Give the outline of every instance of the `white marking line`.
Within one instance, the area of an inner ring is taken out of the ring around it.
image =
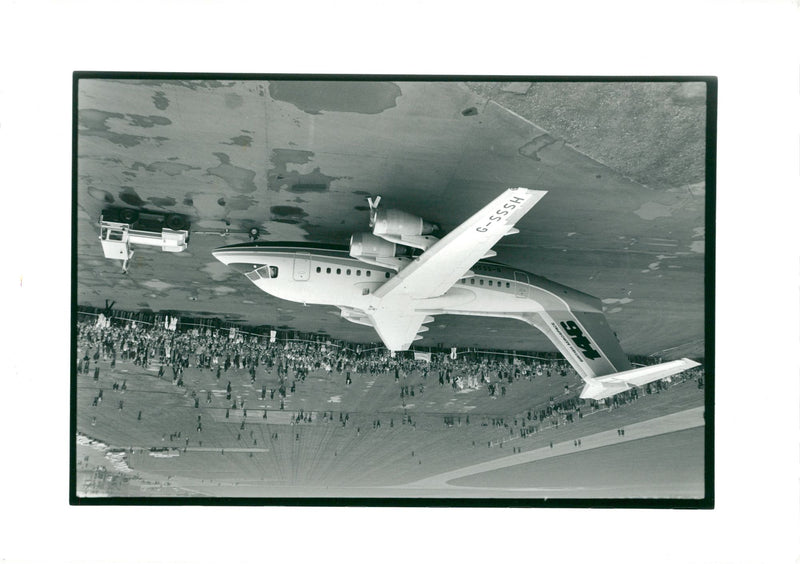
[[[661,350],[651,354],[650,357],[654,357],[670,351],[694,344],[695,343],[702,342],[704,338],[698,338],[700,339],[695,339],[685,343],[672,347]]]
[[[606,164],[600,161],[595,157],[593,157],[574,147],[563,139],[556,136],[541,126],[520,115],[506,107],[493,100],[488,101],[498,107],[539,130],[543,131],[545,134],[550,135],[555,139],[564,142],[565,146],[579,154],[586,157],[603,166],[609,168]],[[633,180],[626,177],[625,178],[632,181]]]
[[[549,135],[553,135],[550,132],[526,118],[520,115],[506,107],[493,100],[490,100],[489,103],[494,105],[502,109],[528,124],[540,130]]]
[[[496,470],[520,464],[616,444],[629,441],[692,428],[704,425],[704,406],[692,409],[624,426],[625,432],[624,440],[617,434],[616,429],[601,432],[581,438],[582,443],[581,447],[575,447],[572,439],[549,446],[523,453],[516,454],[436,475],[397,487],[406,488],[460,488],[464,486],[450,486],[449,481],[475,474]]]

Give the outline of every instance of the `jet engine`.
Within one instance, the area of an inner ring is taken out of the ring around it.
[[[389,209],[378,209],[382,196],[377,196],[374,200],[370,197],[367,198],[370,210],[370,226],[373,230],[373,234],[388,242],[415,248],[425,251],[439,240],[429,234],[439,229],[437,225],[425,221],[419,217],[399,210]]]
[[[427,235],[437,230],[438,226],[425,221],[421,218],[399,210],[389,209],[376,210],[372,223],[373,233],[378,236],[387,235],[409,235],[414,236],[423,235]]]
[[[374,210],[371,219],[371,225],[374,234],[388,241],[417,248],[425,251],[439,239],[429,235],[437,230],[439,226],[425,221],[419,217],[399,210],[389,209]]]
[[[369,233],[356,233],[351,236],[349,253],[351,257],[358,259],[364,262],[378,266],[387,267],[391,268],[397,271],[410,261],[408,249],[395,243],[388,241]]]

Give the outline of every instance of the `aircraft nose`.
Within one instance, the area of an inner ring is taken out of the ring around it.
[[[233,261],[233,257],[231,253],[223,249],[217,249],[212,251],[212,255],[218,260],[224,264],[228,265]]]
[[[228,266],[233,270],[238,273],[242,274],[246,274],[264,265],[257,264],[245,263],[238,262],[240,263],[229,263]]]
[[[240,250],[229,249],[225,248],[219,248],[212,251],[212,256],[238,273],[245,274],[250,272],[264,265],[265,261],[258,260],[257,262],[253,262],[254,256],[248,256]]]

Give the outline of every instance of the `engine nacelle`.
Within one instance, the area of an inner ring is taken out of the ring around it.
[[[370,233],[356,233],[351,236],[349,253],[351,257],[355,258],[367,263],[398,270],[411,260],[408,255],[409,250],[405,247],[383,239]]]
[[[385,258],[394,257],[396,253],[398,245],[388,241],[369,233],[356,233],[351,236],[350,245],[350,256],[354,258]]]
[[[381,209],[376,211],[373,224],[373,234],[380,236],[386,235],[397,236],[412,236],[427,235],[438,229],[437,225],[429,223],[419,217],[399,210],[389,209]]]
[[[388,210],[375,210],[371,223],[373,234],[387,241],[419,249],[425,251],[439,240],[429,234],[438,229],[438,226],[425,221],[421,218],[398,210],[386,209]]]

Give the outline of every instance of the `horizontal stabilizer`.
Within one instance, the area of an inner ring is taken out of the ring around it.
[[[648,366],[611,374],[601,377],[586,379],[586,384],[580,396],[581,398],[599,400],[625,391],[635,386],[642,386],[654,381],[674,375],[700,365],[691,359],[684,358],[679,360]]]

